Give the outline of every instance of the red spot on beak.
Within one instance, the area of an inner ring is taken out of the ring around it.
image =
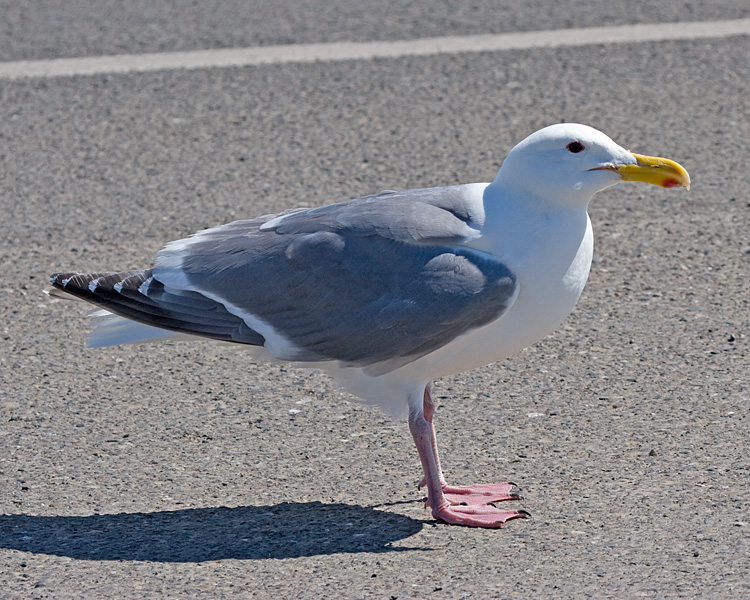
[[[662,187],[667,188],[671,188],[678,187],[682,184],[677,180],[672,178],[667,178],[662,182]]]

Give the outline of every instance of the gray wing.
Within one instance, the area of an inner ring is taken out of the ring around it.
[[[517,281],[507,267],[491,256],[461,245],[478,235],[484,218],[468,191],[470,186],[388,192],[314,209],[302,209],[235,223],[199,232],[192,237],[170,243],[158,255],[153,269],[120,273],[81,274],[71,273],[53,276],[53,286],[132,320],[166,330],[245,344],[262,345],[280,359],[314,362],[336,360],[355,367],[387,362],[389,370],[430,353],[463,333],[491,322],[508,309],[517,295]]]
[[[509,269],[493,257],[459,245],[478,235],[481,217],[465,192],[467,185],[443,188],[389,192],[314,209],[293,211],[279,217],[240,221],[201,232],[188,240],[175,241],[158,254],[153,277],[167,289],[179,289],[213,298],[270,342],[274,335],[282,336],[286,343],[283,358],[300,361],[338,360],[350,365],[362,366],[387,361],[404,364],[432,352],[467,331],[486,324],[499,317],[514,302],[518,284]]]

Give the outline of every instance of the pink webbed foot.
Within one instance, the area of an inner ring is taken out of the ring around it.
[[[529,518],[530,514],[523,510],[512,510],[510,511],[502,510],[490,505],[474,505],[470,506],[454,505],[445,505],[432,511],[433,517],[450,524],[473,527],[498,528],[508,521],[517,518]]]
[[[530,518],[529,513],[523,510],[501,510],[490,503],[521,498],[515,485],[511,483],[489,484],[481,484],[465,486],[451,486],[446,483],[441,470],[432,418],[434,411],[434,405],[430,393],[430,384],[427,384],[422,395],[422,406],[413,407],[409,414],[409,426],[424,470],[424,478],[419,487],[427,486],[428,490],[427,506],[431,507],[433,517],[447,523],[472,527],[499,528],[507,521],[517,518]]]
[[[511,500],[520,500],[522,497],[518,488],[515,483],[507,482],[509,483],[485,484],[477,484],[466,486],[454,486],[446,484],[441,485],[444,497],[452,505],[479,505]],[[425,506],[430,507],[432,502],[428,499]],[[425,485],[424,479],[420,484],[420,488]]]

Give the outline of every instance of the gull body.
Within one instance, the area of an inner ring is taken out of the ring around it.
[[[355,395],[397,417],[407,417],[422,464],[432,515],[448,523],[495,528],[510,519],[527,516],[523,510],[501,510],[490,503],[519,498],[512,484],[449,486],[442,475],[432,419],[434,410],[430,389],[432,380],[502,360],[553,331],[573,309],[587,281],[593,252],[593,234],[586,207],[596,193],[624,179],[668,187],[689,187],[689,174],[679,165],[666,159],[632,154],[592,127],[562,123],[542,129],[512,148],[493,182],[389,192],[313,209],[300,209],[209,229],[168,244],[156,257],[154,268],[127,272],[56,274],[51,279],[55,295],[72,295],[100,306],[108,315],[92,334],[91,345],[98,346],[160,339],[200,337],[247,345],[266,357],[324,369]]]

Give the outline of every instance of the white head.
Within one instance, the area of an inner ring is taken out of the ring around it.
[[[594,194],[622,180],[640,181],[665,187],[690,186],[688,173],[678,164],[667,159],[634,154],[619,146],[603,133],[586,125],[567,123],[549,126],[532,134],[513,148],[503,163],[493,184],[507,190],[573,208],[585,208]]]

